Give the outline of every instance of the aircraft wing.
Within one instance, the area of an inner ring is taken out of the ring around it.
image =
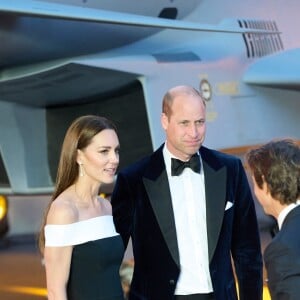
[[[116,12],[98,9],[89,8],[78,6],[74,6],[38,1],[11,0],[13,1],[0,2],[0,12],[12,13],[17,14],[39,16],[61,19],[82,21],[97,22],[113,24],[138,26],[165,29],[170,29],[196,31],[214,32],[235,33],[270,33],[270,30],[250,28],[237,28],[233,26],[199,24],[195,22],[191,22],[152,17],[133,14]],[[274,34],[279,32],[273,32]]]
[[[262,58],[251,64],[246,72],[243,77],[244,82],[248,84],[268,87],[285,89],[296,90],[300,90],[300,75],[299,71],[300,67],[300,47],[295,49],[289,50],[281,52]]]
[[[220,74],[219,61],[233,55],[225,44],[220,50],[224,37],[230,36],[237,45],[233,50],[245,52],[245,44],[242,36],[256,34],[279,35],[278,31],[272,28],[249,26],[251,22],[244,21],[247,26],[240,26],[236,20],[226,22],[223,18],[218,19],[216,26],[184,20],[175,20],[75,6],[39,1],[12,0],[0,2],[0,118],[3,125],[0,131],[1,147],[0,166],[4,164],[12,191],[20,193],[37,192],[51,189],[53,185],[52,167],[56,162],[49,159],[56,156],[52,148],[63,129],[49,126],[48,116],[59,106],[66,110],[68,105],[88,103],[92,99],[105,100],[122,88],[138,82],[143,94],[140,98],[146,110],[150,130],[152,146],[156,148],[163,138],[160,123],[156,121],[160,113],[160,100],[165,91],[171,86],[186,82],[194,85],[198,84],[199,74],[208,72],[210,66],[215,64],[217,69],[216,74]],[[207,32],[212,34],[215,38],[208,37]],[[62,114],[57,119],[66,119]],[[207,57],[214,57],[212,63]],[[79,108],[78,113],[84,112]],[[70,117],[74,110],[70,110]]]
[[[35,107],[48,107],[57,105],[72,104],[76,104],[84,99],[88,99],[96,95],[103,95],[108,94],[113,91],[130,84],[140,75],[124,71],[113,69],[105,64],[106,66],[85,64],[78,60],[69,60],[64,63],[59,64],[49,68],[42,68],[37,71],[28,74],[20,75],[16,78],[8,80],[0,81],[0,88],[1,98],[7,101]],[[134,60],[137,62],[137,58]]]

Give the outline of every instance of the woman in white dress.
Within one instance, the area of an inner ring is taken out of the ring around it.
[[[39,244],[44,257],[46,272],[46,281],[49,300],[98,300],[102,299],[119,300],[124,299],[119,275],[119,270],[124,252],[122,240],[115,230],[112,218],[112,211],[110,202],[98,195],[101,184],[109,184],[113,182],[119,162],[119,141],[114,124],[106,118],[92,115],[78,117],[70,126],[65,136],[60,157],[55,188],[53,195],[45,214],[40,235]]]

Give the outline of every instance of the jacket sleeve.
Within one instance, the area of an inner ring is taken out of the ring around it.
[[[262,299],[263,289],[263,278],[262,273],[263,267],[261,249],[260,238],[257,221],[255,207],[248,180],[244,169],[240,160],[238,159],[235,164],[234,171],[230,176],[234,179],[234,187],[233,191],[235,199],[235,207],[233,227],[233,231],[231,249],[233,259],[239,287],[239,292],[240,300],[257,299],[257,300]]]
[[[264,255],[268,277],[268,283],[269,289],[272,299],[285,300],[287,299],[292,300],[296,300],[300,299],[300,259],[298,253],[293,250],[283,243],[277,241],[275,242],[271,242],[266,249]]]
[[[112,196],[111,201],[113,212],[113,218],[116,230],[121,236],[125,247],[127,246],[129,239],[131,235],[132,227],[133,213],[134,209],[133,204],[133,198],[130,194],[130,188],[127,180],[125,176],[121,173],[119,173],[116,182]]]

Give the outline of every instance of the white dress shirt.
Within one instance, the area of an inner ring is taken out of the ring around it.
[[[279,229],[281,229],[282,225],[284,221],[284,220],[289,212],[293,209],[300,204],[300,200],[296,200],[298,201],[296,203],[292,203],[283,209],[280,213],[278,217],[278,221],[277,219]]]
[[[179,252],[181,272],[177,284],[175,292],[176,295],[183,295],[201,293],[209,293],[213,291],[209,268],[208,244],[207,237],[206,210],[204,175],[202,166],[200,174],[194,172],[189,168],[185,168],[180,176],[171,176],[171,157],[177,158],[170,153],[165,144],[163,152],[170,189],[174,214]]]

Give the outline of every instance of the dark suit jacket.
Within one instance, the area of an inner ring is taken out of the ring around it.
[[[300,236],[299,232],[300,224],[300,206],[298,206],[289,212],[284,221],[281,229],[277,234],[269,245],[265,248],[264,256],[268,277],[268,284],[272,300],[300,300]]]
[[[130,293],[130,299],[164,300],[175,299],[174,293],[180,270],[180,266],[175,224],[169,186],[161,147],[151,155],[119,173],[112,198],[113,214],[116,228],[126,245],[130,236],[132,237],[133,249],[135,263],[134,272]],[[228,155],[202,147],[200,151],[203,163],[205,178],[207,217],[208,247],[210,262],[210,271],[216,300],[237,299],[235,284],[231,262],[231,253],[235,263],[236,272],[239,282],[240,300],[260,300],[262,296],[262,259],[256,215],[253,201],[246,176],[240,160]],[[227,201],[233,204],[231,208],[225,211]]]

